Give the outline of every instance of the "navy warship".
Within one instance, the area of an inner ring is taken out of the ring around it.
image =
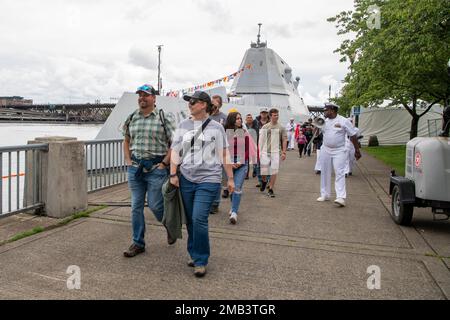
[[[204,90],[211,95],[220,95],[224,101],[221,111],[227,114],[229,109],[236,108],[242,115],[249,114],[258,115],[261,107],[276,108],[280,111],[280,122],[283,124],[288,122],[290,118],[294,118],[296,122],[305,121],[309,116],[309,111],[298,91],[299,77],[293,78],[292,69],[285,60],[280,57],[273,49],[268,48],[267,42],[261,41],[261,23],[259,29],[256,42],[251,42],[250,47],[244,54],[239,70],[246,70],[233,79],[232,85],[228,93],[224,85]],[[118,139],[122,138],[121,128],[128,115],[138,108],[138,95],[133,92],[125,92],[120,99],[95,139],[99,140]],[[189,110],[186,102],[180,97],[157,95],[156,104],[166,112],[172,114],[178,123],[189,116]]]

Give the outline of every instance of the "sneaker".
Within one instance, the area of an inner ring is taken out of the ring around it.
[[[263,192],[264,192],[265,188],[266,190],[267,182],[266,181],[262,181],[260,188],[260,191]]]
[[[348,175],[351,176],[352,176],[352,172],[349,172]]]
[[[232,212],[229,219],[231,224],[236,224],[237,222],[237,213],[233,212],[233,214]]]
[[[191,259],[189,259],[187,263],[188,266],[191,267],[195,267],[194,261]]]
[[[253,170],[252,176],[254,179],[257,175],[255,171],[254,172]]]
[[[204,266],[195,266],[194,269],[194,275],[197,277],[203,277],[206,273],[206,267]]]
[[[222,198],[228,198],[229,196],[229,191],[226,189],[224,189],[222,194]]]
[[[210,210],[210,214],[215,214],[219,212],[219,205],[214,205],[216,204],[212,205]]]
[[[268,196],[272,198],[276,197],[275,196],[273,190],[269,188],[268,191]]]
[[[338,198],[333,202],[336,204],[340,206],[341,207],[345,207],[346,203],[345,205],[345,200],[342,198]]]
[[[247,176],[246,175],[245,180],[249,180],[249,176]]]
[[[140,247],[136,245],[133,243],[129,248],[128,250],[123,253],[125,257],[129,257],[127,258],[133,257],[141,253],[145,252],[145,247]]]
[[[315,173],[316,174],[318,175],[322,173],[321,172],[320,170],[316,170]]]
[[[262,187],[261,186],[261,183],[257,183],[256,186],[258,188]]]
[[[318,198],[317,199],[318,202],[323,202],[331,200],[327,197],[322,197],[322,196]]]

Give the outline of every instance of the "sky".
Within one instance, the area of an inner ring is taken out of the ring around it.
[[[128,1],[110,0],[39,0],[0,0],[0,96],[17,95],[32,99],[37,103],[92,103],[99,99],[102,103],[113,103],[125,92],[135,91],[140,84],[149,83],[157,87],[158,45],[163,45],[161,55],[162,85],[164,90],[177,90],[187,88],[221,78],[238,71],[242,59],[251,42],[255,42],[258,31],[258,23],[262,23],[261,38],[291,66],[294,77],[301,77],[299,90],[307,105],[322,105],[328,98],[328,86],[332,86],[332,96],[338,94],[349,65],[339,62],[340,56],[333,52],[345,38],[338,36],[335,26],[325,20],[343,11],[353,9],[353,0],[132,0]]]

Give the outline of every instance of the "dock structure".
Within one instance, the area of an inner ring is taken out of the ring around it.
[[[211,253],[207,275],[200,280],[194,277],[192,268],[187,266],[186,232],[183,228],[183,238],[172,246],[168,245],[164,228],[146,208],[146,253],[131,259],[124,258],[122,253],[131,243],[130,194],[126,184],[91,193],[88,199],[90,206],[107,205],[104,209],[65,225],[13,242],[0,245],[0,264],[2,268],[0,286],[0,299],[237,299],[450,299],[450,223],[446,221],[432,221],[426,209],[416,210],[412,227],[398,227],[389,217],[390,201],[388,194],[389,168],[365,153],[351,176],[347,180],[347,208],[335,208],[331,202],[316,202],[319,192],[319,176],[314,173],[315,156],[299,159],[296,151],[290,151],[286,160],[282,165],[273,200],[255,188],[256,179],[246,180],[237,225],[231,225],[228,220],[229,199],[222,199],[219,213],[209,217]],[[0,242],[21,231],[39,226],[56,225],[60,220],[21,214],[0,220]],[[80,289],[68,289],[66,280],[74,274],[66,272],[71,267],[80,271]]]
[[[116,104],[35,104],[31,105],[11,105],[5,108],[0,108],[0,121],[12,121],[35,122],[59,122],[82,123],[104,123],[114,108]]]

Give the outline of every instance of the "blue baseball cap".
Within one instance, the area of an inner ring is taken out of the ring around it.
[[[144,92],[150,95],[156,95],[157,93],[157,92],[154,88],[154,87],[148,84],[141,85],[143,86],[138,87],[136,93],[143,92]]]

